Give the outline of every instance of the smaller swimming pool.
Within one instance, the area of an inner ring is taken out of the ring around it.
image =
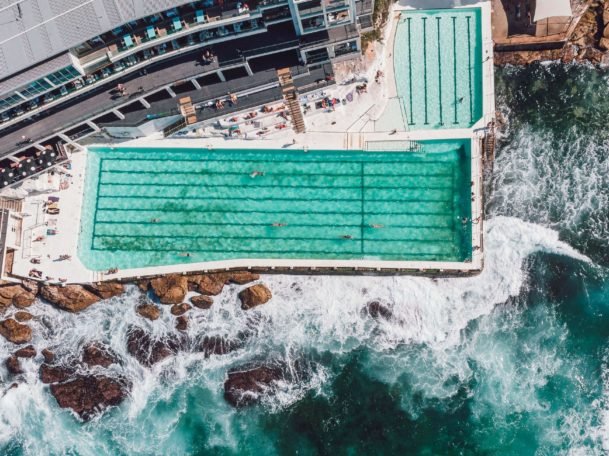
[[[401,100],[408,130],[455,128],[468,128],[475,124],[483,115],[482,51],[481,8],[456,8],[437,10],[422,10],[402,12],[397,27],[394,44],[394,70],[398,96]]]
[[[423,141],[423,152],[377,151],[227,150],[148,148],[91,148],[88,153],[86,188],[78,256],[91,270],[124,269],[173,264],[250,258],[265,259],[340,259],[465,261],[471,257],[471,223],[462,223],[462,219],[471,217],[470,184],[470,140]]]

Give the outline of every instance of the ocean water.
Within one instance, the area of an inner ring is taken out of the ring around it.
[[[116,370],[130,377],[134,390],[127,401],[91,423],[81,424],[59,407],[37,377],[38,360],[23,362],[27,372],[21,385],[0,397],[0,453],[8,455],[295,455],[601,455],[609,452],[609,311],[608,180],[609,154],[606,125],[609,114],[609,73],[589,67],[537,65],[522,69],[506,68],[497,71],[498,104],[506,126],[499,140],[494,177],[488,183],[484,272],[475,278],[438,280],[410,277],[262,277],[274,293],[273,301],[257,309],[256,333],[243,348],[229,355],[207,358],[183,353],[147,370],[125,353],[126,328],[132,323],[147,325],[135,314],[136,290],[72,316],[39,303],[32,307],[36,347],[52,346],[60,353],[74,353],[95,334],[126,360]],[[311,373],[303,383],[285,385],[277,396],[265,400],[261,405],[237,411],[224,403],[222,386],[228,369],[254,359],[307,360]],[[191,333],[235,335],[252,324],[252,318],[238,308],[235,287],[227,287],[208,312],[191,310]],[[361,307],[374,298],[391,307],[394,317],[389,321],[362,316]],[[167,313],[148,328],[158,334],[173,331],[173,318]],[[0,340],[1,354],[13,349]],[[3,384],[12,382],[2,370]]]

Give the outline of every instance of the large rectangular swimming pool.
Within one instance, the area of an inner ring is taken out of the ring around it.
[[[465,261],[471,257],[470,139],[447,141],[423,141],[422,152],[367,151],[239,150],[111,148],[91,148],[88,152],[86,187],[78,255],[88,268],[95,270],[135,268],[160,265],[235,259],[344,259]]]
[[[483,93],[482,74],[483,58],[482,53],[481,8],[456,8],[440,10],[422,10],[402,12],[397,27],[394,44],[394,69],[397,91],[407,123],[407,129],[411,130],[453,128],[468,128],[475,124],[483,115],[482,97]]]

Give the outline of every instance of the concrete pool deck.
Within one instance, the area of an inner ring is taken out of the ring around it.
[[[329,113],[317,114],[307,118],[308,132],[297,136],[290,130],[276,132],[268,138],[252,140],[190,137],[161,139],[153,137],[139,139],[121,144],[127,147],[215,149],[270,149],[359,150],[374,149],[375,145],[392,142],[396,144],[420,140],[445,140],[471,138],[471,174],[473,199],[471,211],[473,220],[482,216],[482,161],[481,144],[485,128],[494,116],[494,92],[492,48],[490,29],[490,3],[477,4],[482,10],[482,36],[484,61],[483,66],[483,116],[472,128],[435,130],[397,131],[391,135],[389,130],[378,131],[377,122],[389,105],[388,100],[394,95],[392,54],[394,31],[401,11],[409,9],[398,5],[385,32],[388,38],[375,66],[369,68],[368,79],[373,82],[376,70],[381,68],[385,75],[380,84],[369,83],[369,93],[363,94],[356,102]],[[27,211],[40,211],[41,202],[49,196],[59,196],[61,212],[56,218],[57,233],[28,253],[26,246],[33,243],[25,236],[34,236],[33,232],[41,225],[27,221],[24,231],[23,250],[16,252],[12,271],[15,276],[26,278],[32,268],[40,270],[50,283],[64,278],[66,283],[78,283],[120,279],[124,280],[171,273],[183,273],[238,269],[247,269],[291,273],[421,273],[427,270],[431,275],[468,274],[479,272],[483,266],[483,223],[472,224],[472,262],[412,261],[259,259],[245,259],[169,265],[120,270],[111,274],[106,271],[91,271],[84,266],[78,257],[77,247],[81,221],[81,208],[87,151],[72,154],[71,186],[66,190],[26,198]],[[65,254],[70,255],[70,260],[52,261]],[[34,257],[38,257],[40,265],[29,262]],[[337,90],[347,91],[349,87],[339,85]]]

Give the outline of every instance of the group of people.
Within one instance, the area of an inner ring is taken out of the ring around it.
[[[204,64],[208,64],[212,63],[215,56],[212,50],[208,48],[208,49],[205,50],[202,55],[202,60]]]

